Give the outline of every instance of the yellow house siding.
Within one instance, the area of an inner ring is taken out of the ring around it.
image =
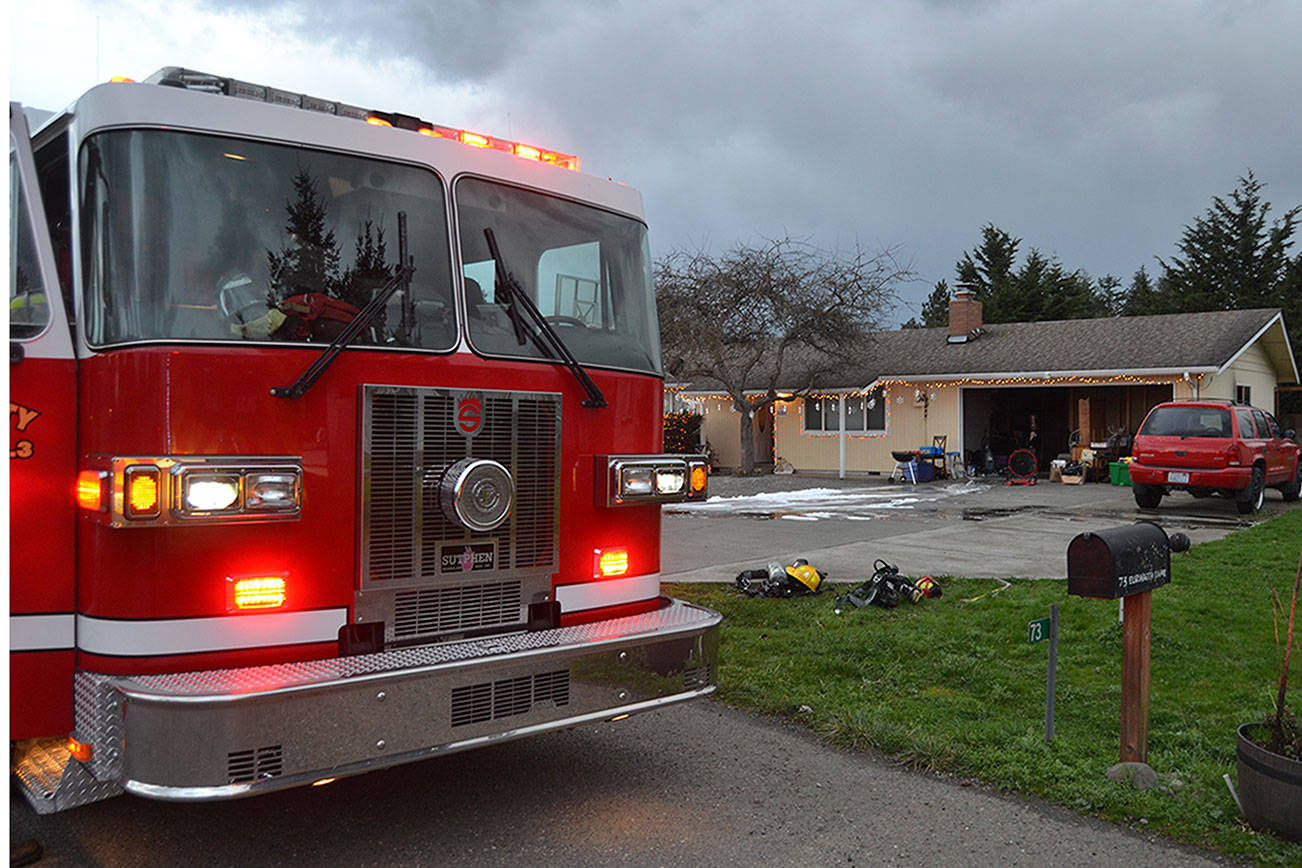
[[[1199,390],[1199,397],[1207,398],[1235,399],[1237,386],[1246,386],[1250,388],[1251,404],[1275,412],[1275,391],[1278,381],[1274,367],[1262,346],[1258,343],[1248,348],[1229,368],[1219,375],[1206,375],[1202,378]],[[1181,381],[1176,384],[1176,399],[1191,399],[1195,396],[1192,382]]]
[[[707,443],[713,450],[721,467],[735,468],[740,467],[741,461],[740,434],[740,414],[733,409],[730,401],[722,401],[715,399],[706,399],[703,417],[703,429]]]
[[[891,454],[892,450],[915,450],[923,446],[931,446],[935,435],[947,435],[946,451],[959,451],[959,396],[957,387],[932,388],[925,403],[914,398],[915,387],[897,384],[886,388],[885,398],[889,403],[885,432],[847,432],[845,436],[845,468],[848,473],[890,473],[896,463]],[[808,432],[803,429],[803,399],[782,403],[775,413],[775,452],[798,471],[837,474],[841,471],[841,434],[837,432]]]

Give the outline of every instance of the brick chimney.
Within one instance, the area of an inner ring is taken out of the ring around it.
[[[949,303],[949,327],[947,340],[951,343],[963,343],[976,337],[982,327],[982,303],[976,299],[975,291],[968,285],[958,284]]]

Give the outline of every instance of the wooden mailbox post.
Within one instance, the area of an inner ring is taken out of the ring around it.
[[[1149,522],[1140,522],[1133,525],[1080,534],[1068,546],[1068,594],[1098,599],[1123,599],[1123,642],[1120,758],[1122,762],[1146,762],[1150,674],[1152,590],[1170,582],[1170,552],[1188,550],[1190,540],[1183,534],[1167,535],[1161,527]]]

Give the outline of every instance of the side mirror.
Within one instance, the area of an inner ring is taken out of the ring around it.
[[[1284,431],[1283,437],[1286,439],[1297,440],[1296,431],[1293,429],[1288,429]]]

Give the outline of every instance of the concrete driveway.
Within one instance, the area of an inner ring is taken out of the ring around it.
[[[1253,516],[1240,516],[1233,503],[1219,496],[1197,500],[1186,494],[1169,495],[1157,510],[1138,511],[1130,488],[1100,483],[1069,485],[1042,481],[1032,486],[1008,486],[998,479],[904,485],[876,478],[845,480],[801,476],[713,477],[707,504],[663,508],[662,576],[665,581],[733,581],[738,571],[761,567],[768,561],[804,557],[838,583],[867,579],[877,558],[896,565],[907,576],[1065,578],[1067,545],[1079,533],[1130,524],[1141,519],[1156,521],[1170,533],[1182,530],[1197,544],[1221,537],[1298,506],[1284,503],[1277,491],[1269,490],[1263,511]]]

